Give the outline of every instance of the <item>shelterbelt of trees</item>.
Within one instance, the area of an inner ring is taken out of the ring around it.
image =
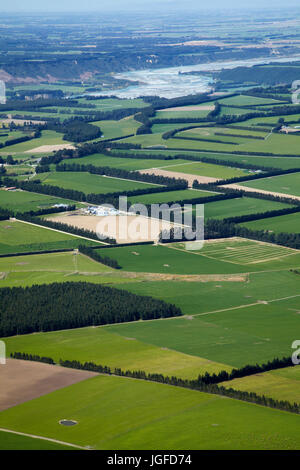
[[[96,261],[106,265],[115,269],[121,269],[121,267],[117,261],[117,260],[110,258],[106,256],[103,256],[96,252],[91,248],[84,245],[80,245],[78,248],[79,252],[91,258]]]
[[[252,230],[229,221],[216,219],[207,219],[204,228],[204,239],[211,239],[239,237],[285,246],[296,249],[300,249],[300,234],[290,233],[275,233],[264,230]],[[170,230],[162,230],[159,237],[159,243],[168,243],[180,240],[181,241],[190,241],[195,239],[195,230],[196,228],[193,223],[192,226],[184,230],[180,227],[171,228]],[[241,218],[245,222],[246,216]],[[249,220],[256,220],[250,217],[249,217]],[[189,235],[192,238],[188,238]]]
[[[129,370],[123,370],[120,368],[112,368],[108,366],[97,364],[93,362],[88,362],[82,363],[76,360],[64,360],[60,359],[59,366],[76,369],[92,371],[97,373],[127,377],[143,380],[162,383],[166,384],[190,389],[213,394],[224,396],[260,405],[299,414],[300,412],[300,407],[299,403],[292,403],[286,400],[277,400],[263,395],[259,395],[254,392],[250,392],[238,390],[209,382],[208,377],[214,377],[209,375],[205,376],[199,376],[198,379],[182,379],[175,376],[171,377],[156,373],[147,373],[142,370],[135,371]],[[41,357],[37,355],[19,352],[15,352],[10,355],[11,358],[55,364],[55,361],[49,357]],[[269,363],[273,368],[269,370],[285,367],[288,367],[288,361],[284,358],[281,360],[275,359]],[[250,375],[253,370],[263,371],[264,366],[247,366],[235,371],[238,373],[248,370]]]
[[[0,289],[0,336],[4,337],[19,334],[26,334],[34,332],[77,328],[92,325],[100,325],[123,322],[178,316],[182,314],[180,308],[149,296],[143,296],[132,294],[127,291],[85,282],[66,282],[43,285],[36,285],[24,288],[18,287]]]

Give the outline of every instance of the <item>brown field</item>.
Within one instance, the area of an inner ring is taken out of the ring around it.
[[[30,150],[25,151],[24,153],[42,153],[51,152],[64,149],[75,149],[74,145],[70,144],[60,144],[56,145],[45,145],[34,148]]]
[[[0,365],[0,381],[1,385],[0,392],[0,411],[49,393],[64,387],[68,386],[97,375],[93,372],[70,369],[48,364],[12,359],[7,359],[6,365]]]
[[[299,200],[300,200],[299,196],[292,195],[285,193],[274,192],[260,189],[256,188],[253,188],[236,184],[228,184],[226,185],[222,185],[222,186],[227,187],[238,190],[253,192],[265,194],[270,194],[274,196]]]
[[[196,180],[200,183],[204,183],[204,184],[213,182],[218,181],[218,179],[211,177],[202,176],[183,173],[172,171],[165,170],[161,169],[157,169],[153,168],[154,169],[147,169],[138,171],[141,173],[152,174],[160,176],[164,176],[179,179],[184,179],[188,181],[189,187],[192,187],[193,182]]]
[[[83,215],[79,215],[75,213],[64,213],[49,218],[51,221],[64,223],[72,226],[90,230],[94,232],[103,234],[107,236],[115,238],[118,243],[127,243],[137,241],[154,241],[158,240],[161,230],[170,228],[173,224],[158,219],[145,217],[140,215],[115,215],[105,216]]]
[[[171,112],[182,111],[211,111],[215,109],[215,106],[213,105],[197,105],[193,106],[188,106],[176,107],[161,109],[157,111],[166,112],[168,112],[173,111]]]

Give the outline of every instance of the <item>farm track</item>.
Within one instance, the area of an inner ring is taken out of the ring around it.
[[[108,243],[85,237],[78,235],[73,234],[68,232],[64,232],[64,231],[48,227],[30,222],[14,218],[12,218],[12,220],[23,223],[39,227],[39,228],[43,228],[57,232],[62,233],[66,235],[72,236],[75,238],[79,238],[83,239],[97,243],[104,245],[109,245]]]
[[[85,450],[91,450],[87,447],[85,447],[70,443],[54,439],[45,437],[46,436],[41,436],[25,433],[12,430],[4,428],[0,428],[0,432],[5,432],[31,438],[43,440],[71,447],[78,449]]]

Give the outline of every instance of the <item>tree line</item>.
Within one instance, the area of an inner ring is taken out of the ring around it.
[[[126,179],[151,183],[168,186],[169,187],[174,187],[177,189],[185,189],[189,186],[185,179],[180,179],[157,175],[144,173],[144,174],[137,171],[129,171],[121,168],[101,167],[95,166],[90,164],[86,165],[76,164],[63,164],[56,165],[56,171],[61,172],[65,171],[76,172],[88,172],[91,174],[103,175],[118,178]]]
[[[117,260],[110,258],[106,256],[102,256],[95,250],[90,247],[83,245],[78,246],[78,251],[83,254],[96,261],[107,266],[111,267],[115,269],[121,269],[121,267],[117,261]]]
[[[77,360],[67,360],[59,359],[59,365],[64,367],[91,371],[97,373],[127,377],[148,381],[161,383],[213,394],[227,397],[277,409],[299,414],[300,412],[300,406],[297,402],[292,403],[286,400],[276,400],[270,397],[263,395],[259,395],[254,392],[250,392],[238,390],[231,388],[226,388],[215,383],[205,383],[200,376],[196,380],[179,378],[175,376],[167,376],[157,373],[148,373],[142,370],[123,370],[120,368],[112,368],[108,366],[94,363],[95,362],[86,362],[82,363]],[[38,356],[20,352],[15,352],[10,355],[14,359],[30,360],[30,357],[34,357],[34,360],[38,360]],[[53,358],[40,358],[41,362],[54,363]],[[251,366],[245,366],[251,368]]]

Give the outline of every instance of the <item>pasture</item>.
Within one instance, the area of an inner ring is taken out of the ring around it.
[[[148,245],[132,247],[113,247],[106,251],[110,257],[117,259],[122,267],[128,271],[180,274],[232,274],[254,272],[270,269],[284,269],[295,266],[300,266],[300,252],[289,248],[242,239],[231,239],[226,241],[206,242],[201,250],[186,250],[186,243],[178,243],[163,245]]]
[[[113,168],[124,169],[129,171],[133,171],[152,168],[156,168],[158,166],[163,166],[174,165],[174,163],[188,163],[187,160],[182,159],[170,160],[144,158],[123,158],[115,156],[110,156],[99,154],[95,154],[84,157],[78,158],[66,159],[64,163],[67,165],[74,164],[74,163],[83,165],[106,166]]]
[[[234,216],[235,217],[243,215],[250,214],[261,213],[274,210],[279,210],[285,208],[291,207],[290,205],[268,200],[252,198],[243,197],[228,200],[206,203],[204,209],[204,214],[206,219],[222,219]],[[260,226],[259,223],[261,221],[257,221],[257,225]]]
[[[49,441],[43,439],[39,439],[31,437],[3,431],[0,431],[0,450],[16,451],[17,450],[45,450],[49,451],[66,450],[71,450],[72,447]]]
[[[276,100],[271,98],[264,98],[252,96],[249,96],[241,94],[242,95],[232,96],[227,98],[223,98],[217,101],[221,104],[224,104],[229,106],[233,105],[234,106],[254,106],[265,105],[270,103],[271,105],[280,104],[281,102],[280,100]]]
[[[115,282],[121,282],[126,280],[120,277],[115,279],[110,277],[111,269],[106,266],[78,253],[70,252],[64,253],[41,254],[0,258],[0,287],[26,286],[30,286],[34,284],[41,284],[55,282],[82,281],[110,283]]]
[[[300,216],[299,212],[294,214],[291,214],[275,217],[263,219],[255,221],[252,221],[240,224],[245,227],[252,230],[265,230],[271,232],[279,233],[283,232],[288,233],[300,233]]]
[[[168,191],[166,192],[134,196],[129,197],[128,200],[131,204],[139,203],[140,204],[152,204],[171,203],[177,201],[181,201],[189,199],[194,199],[203,197],[212,197],[218,193],[196,190],[188,189],[186,190]]]
[[[57,439],[94,449],[151,449],[160,448],[162,442],[165,449],[298,449],[300,440],[298,432],[299,416],[238,401],[166,385],[118,377],[98,376],[4,411],[0,416],[0,426],[11,429]],[[76,420],[78,425],[70,427],[61,426],[59,422],[62,418]]]
[[[105,139],[109,139],[118,137],[122,137],[131,134],[135,134],[137,129],[141,124],[134,120],[132,116],[117,121],[109,120],[92,122],[93,125],[100,127],[103,135],[102,138]]]
[[[19,221],[9,220],[0,221],[0,254],[18,253],[36,251],[61,249],[76,248],[82,244],[95,245],[93,241],[90,242],[81,238],[64,233],[59,232],[46,228],[33,225]]]
[[[240,183],[242,186],[254,188],[279,193],[292,195],[296,196],[300,196],[300,171],[299,173],[295,173],[276,176],[265,178],[260,179],[252,181],[248,181]]]
[[[44,173],[40,178],[43,184],[58,186],[67,189],[72,189],[83,192],[87,194],[93,193],[98,194],[104,194],[116,192],[124,192],[139,189],[144,189],[158,186],[148,183],[121,179],[82,172],[52,172],[48,173]]]
[[[300,403],[300,367],[295,367],[291,367],[275,370],[268,372],[257,374],[223,383],[224,387],[231,387],[237,390],[244,390],[271,397],[278,400],[287,400],[293,403]]]
[[[206,289],[198,290],[198,315],[195,308],[184,308],[185,312],[195,313],[191,316],[167,320],[105,326],[108,331],[161,347],[166,347],[183,353],[206,358],[217,362],[221,362],[234,367],[239,367],[249,364],[263,363],[276,357],[282,357],[291,355],[291,345],[295,339],[295,333],[299,328],[299,289],[288,281],[288,275],[275,276],[274,281],[268,281],[267,275],[255,275],[253,281],[250,286],[245,285],[234,293],[231,287],[219,289],[224,297],[217,296],[208,285]],[[181,289],[181,297],[171,290],[170,285],[165,286],[164,301],[172,298],[176,305],[182,306],[188,293],[179,283],[177,289]],[[150,294],[154,289],[153,284],[147,288],[133,284],[127,287],[131,292]],[[228,296],[233,300],[235,294],[236,308],[228,308]],[[210,301],[210,309],[207,289],[215,299]],[[287,281],[285,288],[279,285],[279,277],[282,282]],[[191,307],[192,299],[188,299]],[[259,281],[265,283],[260,286]],[[202,309],[205,303],[206,309]],[[240,294],[239,303],[237,298]]]
[[[203,374],[207,371],[211,373],[218,372],[222,370],[232,370],[228,366],[195,356],[185,354],[165,348],[160,347],[141,341],[110,332],[101,327],[90,327],[64,331],[50,332],[16,336],[4,339],[7,349],[7,355],[15,351],[19,351],[51,357],[57,362],[61,358],[66,360],[71,358],[80,361],[89,361],[108,366],[112,368],[119,367],[125,370],[144,370],[149,373],[161,373],[167,375],[174,375],[184,378],[197,378],[199,374]]]
[[[274,245],[266,243],[242,239],[234,239],[236,240],[229,241],[210,243],[205,244],[201,254],[215,259],[237,264],[242,265],[247,265],[268,262],[282,258],[292,256],[299,253],[295,250],[282,246]]]
[[[281,157],[246,155],[237,155],[225,153],[217,153],[201,151],[197,152],[189,151],[183,151],[188,155],[192,155],[199,158],[203,157],[207,158],[239,163],[259,165],[271,168],[287,169],[300,167],[300,158],[294,157]],[[151,151],[143,149],[138,152],[142,155],[147,155],[150,153],[157,153],[162,154],[167,156],[171,156],[178,155],[180,151],[168,150],[170,149],[160,150],[151,150]],[[182,150],[179,155],[184,158],[185,154]],[[175,162],[184,163],[175,159],[174,164]],[[122,153],[122,151],[116,150],[117,153]]]
[[[63,135],[54,131],[48,130],[42,130],[41,137],[37,138],[27,141],[6,147],[2,148],[0,153],[6,152],[13,153],[21,153],[30,151],[36,148],[41,147],[47,145],[63,145],[67,146],[71,143],[62,139]]]
[[[73,205],[74,201],[69,200],[60,198],[53,196],[41,194],[19,190],[13,191],[4,191],[4,190],[0,192],[0,204],[1,208],[12,210],[14,213],[21,212],[36,211],[42,209],[49,208],[56,204],[68,204]],[[76,206],[81,206],[82,204],[76,202]]]
[[[181,162],[176,160],[173,164],[166,164],[162,166],[156,165],[156,168],[160,168],[165,169],[176,172],[200,176],[206,176],[215,178],[220,179],[227,179],[235,177],[244,176],[248,173],[247,170],[244,170],[227,166],[217,165],[201,162]]]

